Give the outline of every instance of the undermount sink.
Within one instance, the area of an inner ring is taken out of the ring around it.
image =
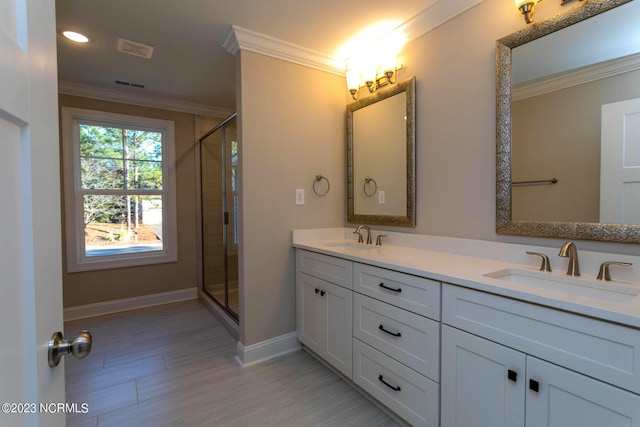
[[[346,241],[339,241],[337,242],[333,242],[325,243],[325,246],[335,249],[343,250],[347,251],[352,250],[363,250],[370,249],[372,245],[367,245],[363,243],[350,242]]]
[[[554,290],[587,297],[617,302],[627,302],[633,300],[636,296],[640,295],[640,285],[625,284],[618,282],[608,282],[591,279],[569,276],[556,273],[548,273],[544,272],[519,269],[505,269],[485,274],[484,276],[501,280],[540,287],[546,289]]]

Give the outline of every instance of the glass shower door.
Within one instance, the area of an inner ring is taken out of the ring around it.
[[[203,289],[209,295],[232,316],[238,320],[239,301],[238,292],[238,229],[237,225],[238,213],[238,183],[237,178],[238,148],[235,113],[200,140],[202,209]]]

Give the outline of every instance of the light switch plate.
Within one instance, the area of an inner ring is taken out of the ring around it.
[[[385,204],[385,191],[378,191],[378,203],[381,204]]]
[[[304,197],[305,193],[304,189],[296,189],[296,205],[304,205]]]

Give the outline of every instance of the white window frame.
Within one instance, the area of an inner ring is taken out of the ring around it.
[[[83,109],[62,107],[61,114],[63,177],[66,237],[67,272],[76,272],[174,262],[178,260],[177,241],[176,195],[175,172],[175,125],[172,121]],[[140,128],[162,133],[162,154],[163,184],[162,193],[163,249],[144,252],[131,252],[100,256],[85,256],[85,237],[83,212],[84,208],[83,196],[81,192],[79,127],[81,123],[123,127]]]

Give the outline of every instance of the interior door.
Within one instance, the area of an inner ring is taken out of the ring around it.
[[[601,138],[600,223],[635,224],[640,224],[640,98],[608,104],[602,106],[601,121]]]
[[[63,363],[55,369],[48,366],[48,342],[54,331],[63,329],[62,300],[60,190],[57,102],[56,40],[54,1],[49,0],[0,0],[0,121],[0,223],[2,227],[0,242],[0,335],[5,343],[0,346],[0,425],[16,427],[27,426],[65,426],[65,414],[61,411],[42,412],[39,404],[65,403]]]

